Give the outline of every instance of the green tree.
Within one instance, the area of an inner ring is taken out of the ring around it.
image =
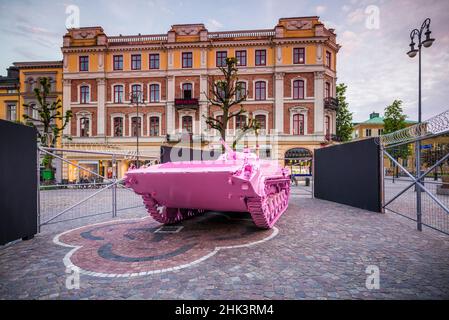
[[[406,116],[403,112],[401,100],[394,100],[393,103],[385,108],[384,117],[384,129],[383,134],[388,134],[406,128]],[[403,159],[407,159],[410,154],[410,149],[408,144],[395,147],[391,148],[393,149],[388,150],[391,155],[396,161],[400,158]],[[397,177],[399,173],[397,166],[393,163],[393,169]]]
[[[336,116],[336,134],[340,141],[345,142],[351,140],[352,130],[353,132],[353,126],[352,122],[353,118],[353,113],[349,111],[349,107],[346,101],[346,92],[347,86],[343,83],[339,83],[336,88],[337,98],[339,105]]]
[[[22,105],[32,111],[28,114],[24,114],[23,117],[26,124],[37,129],[38,142],[44,147],[54,148],[64,129],[69,123],[73,113],[69,110],[63,114],[63,107],[60,98],[50,104],[47,100],[47,98],[50,93],[51,87],[50,79],[44,77],[39,80],[40,87],[34,89],[34,93],[38,104],[24,104]],[[53,157],[47,154],[46,154],[42,161],[42,165],[47,169],[53,169],[52,163]],[[37,117],[33,117],[36,113]]]
[[[210,116],[210,111],[207,116],[205,116],[207,124],[213,129],[217,130],[224,142],[226,139],[226,129],[230,120],[246,112],[241,103],[247,99],[247,91],[242,87],[238,81],[237,59],[234,57],[226,58],[226,65],[219,68],[223,75],[217,82],[213,78],[210,84],[209,94],[205,93],[210,106],[215,106],[219,107],[223,114],[219,119]],[[247,132],[254,131],[257,135],[260,127],[255,119],[249,119],[245,125],[239,131],[233,141],[232,146],[234,150],[237,143]],[[240,108],[236,111],[231,111],[231,107],[240,105]]]

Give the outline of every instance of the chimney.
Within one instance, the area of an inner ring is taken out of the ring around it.
[[[380,116],[379,113],[373,112],[370,114],[370,119],[376,118]]]

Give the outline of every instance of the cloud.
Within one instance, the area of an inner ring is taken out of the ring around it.
[[[327,7],[323,5],[320,5],[316,7],[315,10],[317,15],[321,15],[322,14],[326,11]]]
[[[366,19],[366,15],[365,14],[364,9],[359,8],[349,13],[346,18],[347,23],[350,25],[356,24],[361,22],[365,20]]]
[[[216,31],[222,28],[223,28],[223,24],[220,22],[214,19],[209,19],[206,24],[207,29],[210,31]]]

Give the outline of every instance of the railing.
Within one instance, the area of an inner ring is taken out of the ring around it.
[[[219,39],[249,37],[268,37],[275,36],[275,31],[271,30],[258,30],[260,31],[253,30],[255,31],[246,31],[224,32],[213,32],[208,34],[208,38],[211,39]]]
[[[339,108],[339,104],[338,99],[331,97],[327,97],[325,98],[324,99],[324,108],[333,110],[337,110]]]
[[[198,99],[196,98],[184,99],[186,98],[178,98],[180,99],[175,99],[175,107],[179,108],[188,107],[198,107],[199,103]]]
[[[147,35],[127,36],[120,36],[110,37],[108,38],[108,42],[113,44],[130,43],[152,42],[157,41],[166,41],[168,37],[166,35],[160,34],[162,35]]]

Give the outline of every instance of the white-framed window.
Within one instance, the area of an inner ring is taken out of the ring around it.
[[[6,108],[7,114],[6,116],[7,120],[14,121],[16,121],[17,117],[17,107],[15,103],[7,103]]]
[[[124,86],[121,84],[117,84],[113,86],[113,102],[116,103],[123,103],[125,99],[124,98]]]
[[[162,125],[162,115],[159,113],[151,113],[147,115],[148,119],[147,118],[148,128],[148,135],[151,137],[159,136],[162,135],[161,129]]]
[[[156,83],[153,83],[149,84],[149,102],[152,103],[159,102],[160,100],[160,85]]]
[[[79,103],[82,104],[89,104],[91,100],[91,94],[90,85],[84,84],[83,84],[79,86]]]
[[[255,80],[254,83],[254,100],[258,100],[259,101],[263,100],[267,100],[267,98],[268,84],[266,80]]]
[[[132,83],[134,84],[130,84],[130,89],[131,95],[130,100],[132,100],[137,99],[140,104],[141,103],[143,102],[143,87],[141,83]],[[134,103],[137,102],[137,101],[134,101]]]
[[[141,137],[142,135],[143,137],[143,115],[139,113],[138,117],[136,113],[133,113],[128,115],[129,123],[129,136],[134,137],[138,135]]]
[[[121,113],[114,113],[110,114],[110,136],[115,137],[124,137],[125,135],[125,114]],[[122,118],[119,121],[118,118]]]
[[[196,120],[195,122],[196,116],[196,111],[192,109],[183,109],[179,111],[178,116],[179,121],[178,125],[179,129],[179,132],[184,132],[189,131],[187,132],[195,133],[196,131]]]
[[[254,119],[259,123],[260,127],[260,134],[266,134],[267,131],[268,133],[269,127],[268,129],[269,123],[269,112],[264,110],[257,110],[253,112],[252,112]]]
[[[192,99],[194,96],[194,87],[193,83],[187,82],[185,83],[181,83],[182,98],[185,99]]]
[[[76,114],[77,130],[77,136],[80,137],[90,137],[92,134],[92,115],[90,112],[86,111],[81,111]]]
[[[290,108],[290,134],[295,135],[307,135],[308,133],[307,122],[308,124],[308,110],[307,108],[298,106],[299,107],[296,107]]]

